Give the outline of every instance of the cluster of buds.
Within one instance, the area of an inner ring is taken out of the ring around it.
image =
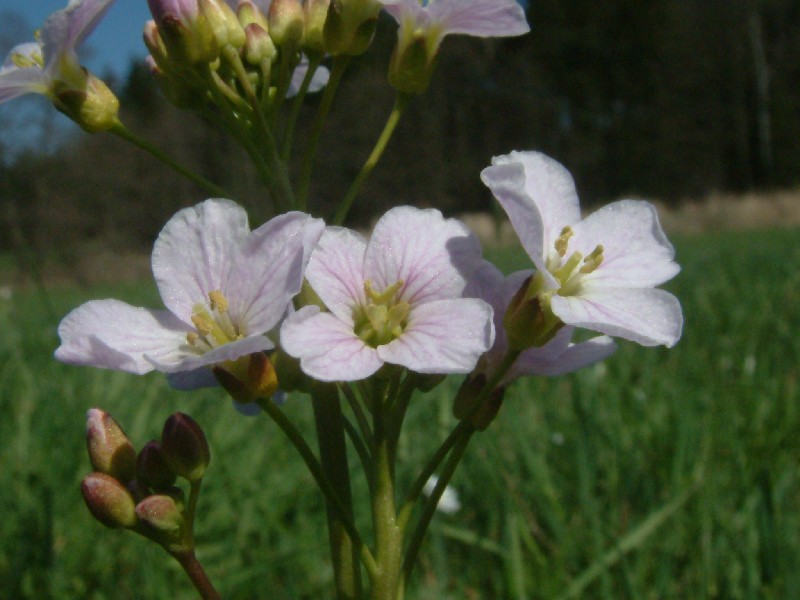
[[[193,515],[188,514],[183,490],[175,485],[178,477],[182,477],[195,486],[200,483],[210,459],[210,453],[206,437],[197,423],[187,415],[179,413],[172,414],[164,424],[160,441],[151,440],[137,453],[133,445],[117,422],[107,413],[99,409],[90,409],[87,415],[87,449],[94,471],[83,479],[81,488],[84,499],[92,515],[106,527],[130,529],[159,543],[172,553],[191,549],[193,536],[191,529]]]

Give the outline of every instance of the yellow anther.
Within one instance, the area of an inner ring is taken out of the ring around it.
[[[209,297],[210,305],[211,309],[220,312],[218,313],[223,313],[227,312],[228,308],[228,302],[226,298],[220,290],[214,290],[209,293]]]
[[[602,263],[604,258],[603,253],[604,249],[602,245],[598,245],[585,259],[583,264],[580,269],[580,273],[587,274],[596,270]]]
[[[206,336],[210,334],[213,330],[213,323],[206,315],[194,313],[191,318],[192,322],[195,326],[200,335]]]
[[[40,52],[29,56],[19,53],[14,53],[11,58],[14,65],[20,68],[25,68],[39,66],[43,66],[43,59]]]
[[[384,289],[382,292],[377,292],[373,287],[371,280],[366,280],[364,284],[364,290],[367,297],[373,304],[384,305],[392,301],[404,284],[403,280],[398,281]]]
[[[389,309],[387,314],[386,327],[395,338],[402,334],[404,322],[407,318],[410,311],[410,305],[405,302],[400,302]]]
[[[199,340],[199,335],[195,332],[189,331],[186,336],[186,339],[189,344],[193,346],[197,345],[197,344]]]
[[[565,226],[562,230],[559,237],[554,244],[555,249],[559,255],[559,256],[564,257],[566,254],[567,249],[570,238],[574,235],[574,231],[572,230],[570,226]]]

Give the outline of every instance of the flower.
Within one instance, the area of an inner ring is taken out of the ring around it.
[[[523,9],[516,0],[430,0],[424,3],[417,0],[379,0],[383,7],[399,23],[398,42],[391,60],[389,75],[389,83],[401,92],[419,94],[427,89],[434,66],[434,60],[444,36],[451,34],[463,34],[480,37],[500,37],[521,35],[530,31]]]
[[[437,504],[436,509],[446,514],[453,514],[457,512],[461,509],[461,505],[457,490],[448,484],[445,487]],[[432,474],[426,482],[423,487],[422,493],[429,497],[432,495],[439,480],[438,475]]]
[[[105,131],[116,124],[119,103],[117,99],[104,83],[81,67],[75,50],[93,30],[110,7],[114,0],[70,0],[67,7],[50,15],[45,22],[37,41],[14,46],[0,68],[0,103],[28,93],[37,93],[47,96],[58,110],[64,113],[89,132]]]
[[[327,228],[312,256],[306,274],[308,282],[330,313],[315,306],[306,306],[286,319],[281,329],[281,345],[289,355],[300,359],[302,371],[321,381],[347,381],[363,379],[375,373],[385,363],[401,365],[419,373],[444,373],[469,372],[495,339],[491,307],[482,300],[462,297],[467,281],[480,259],[480,245],[474,235],[459,221],[443,218],[439,210],[398,207],[389,211],[378,221],[369,242],[351,230],[335,227]]]
[[[519,377],[529,375],[542,375],[553,376],[569,373],[603,360],[611,355],[616,349],[616,345],[610,337],[602,335],[577,343],[571,342],[575,328],[566,325],[560,329],[550,341],[540,347],[534,347],[524,350],[498,383],[499,387],[504,387]],[[520,271],[506,277],[491,263],[485,261],[476,271],[465,291],[465,295],[480,298],[489,303],[493,308],[496,339],[491,349],[482,357],[475,371],[490,378],[509,350],[508,338],[503,325],[503,318],[513,298],[531,275],[531,271]]]
[[[573,179],[565,168],[554,160],[535,152],[513,152],[508,155],[496,157],[480,176],[505,210],[521,242],[537,269],[529,284],[523,301],[536,299],[547,329],[535,333],[538,345],[549,340],[563,324],[584,328],[633,341],[646,346],[661,345],[672,347],[680,338],[683,318],[680,303],[671,293],[653,288],[677,275],[679,267],[674,261],[674,251],[660,226],[655,208],[645,201],[624,200],[612,203],[582,220]]]
[[[210,199],[194,207],[181,210],[168,221],[156,241],[152,256],[152,266],[160,294],[168,310],[153,310],[135,307],[114,299],[90,301],[69,313],[59,325],[60,346],[54,355],[64,363],[114,369],[139,374],[155,370],[169,374],[170,383],[182,390],[214,384],[212,368],[221,369],[243,382],[247,382],[248,356],[275,347],[265,334],[277,326],[302,285],[304,269],[324,226],[322,221],[296,211],[275,218],[253,231],[249,230],[245,209],[228,200]]]

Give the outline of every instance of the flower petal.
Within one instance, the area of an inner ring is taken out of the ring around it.
[[[385,346],[379,346],[377,350],[379,357],[386,362],[402,365],[418,373],[467,373],[473,369],[481,355],[492,346],[495,334],[491,308],[485,301],[469,298],[438,300],[417,305],[412,309],[407,327],[400,336]]]
[[[58,63],[64,54],[73,54],[75,49],[83,42],[94,29],[111,6],[114,0],[70,0],[67,7],[52,14],[47,18],[41,31],[42,48],[45,60],[45,71],[49,73],[59,68]]]
[[[309,62],[307,56],[301,55],[301,61],[295,69],[287,92],[287,97],[293,97],[298,94],[309,68]],[[319,91],[327,85],[330,76],[330,72],[325,66],[319,66],[314,73],[308,88],[307,93],[314,93]]]
[[[519,377],[527,375],[539,375],[554,376],[569,373],[580,369],[605,359],[612,355],[617,349],[616,343],[609,336],[598,336],[586,341],[573,344],[569,343],[573,333],[573,327],[564,327],[554,339],[541,348],[533,348],[523,352],[504,379],[505,384]]]
[[[357,233],[348,229],[337,227],[327,227],[312,255],[306,273],[306,279],[328,309],[341,320],[352,325],[353,307],[366,304],[364,285],[364,256],[367,246],[366,241]]]
[[[167,355],[159,356],[146,353],[145,357],[157,370],[167,373],[190,372],[204,367],[208,367],[229,361],[233,361],[241,357],[271,349],[275,346],[265,335],[254,335],[221,345],[203,354],[197,354],[190,351],[185,341],[181,348],[182,352],[177,352]]]
[[[555,315],[567,324],[630,340],[646,346],[663,345],[671,348],[680,338],[683,321],[681,307],[676,297],[665,291],[658,289],[618,289],[596,288],[582,296],[565,297],[556,295],[551,298],[551,307]]]
[[[331,313],[323,312],[316,306],[306,306],[287,318],[281,329],[281,342],[283,349],[290,355],[301,360],[301,369],[308,375],[320,381],[350,381],[363,379],[375,373],[383,364],[375,350],[367,345],[353,333],[352,328]]]
[[[193,307],[198,303],[207,304],[209,291],[226,290],[228,276],[238,257],[238,251],[249,232],[246,213],[244,209],[230,200],[220,199],[209,199],[193,207],[182,209],[167,222],[156,240],[152,256],[152,268],[162,298],[167,308],[190,326]]]
[[[432,21],[443,28],[442,35],[455,34],[463,34],[481,37],[494,37],[517,36],[531,31],[526,19],[524,10],[516,0],[431,0],[427,6]]]
[[[680,268],[674,261],[674,249],[667,239],[660,225],[655,207],[651,204],[643,201],[623,200],[605,206],[573,226],[574,237],[569,246],[587,255],[599,244],[603,245],[603,261],[597,269],[584,278],[585,285],[611,287],[654,287],[669,280],[679,272]]]
[[[37,67],[14,68],[0,70],[0,103],[11,100],[28,93],[36,93],[46,95],[48,92],[47,82],[43,70]]]
[[[404,284],[398,297],[412,304],[461,296],[468,280],[481,261],[481,248],[477,237],[462,223],[454,219],[444,219],[441,213],[434,209],[420,210],[406,205],[389,210],[377,223],[367,248],[364,263],[364,277],[372,281],[374,288],[379,291],[402,280]]]
[[[183,324],[167,311],[155,311],[132,306],[117,300],[95,300],[84,304],[70,312],[61,322],[58,329],[61,344],[54,354],[57,359],[68,364],[114,369],[142,375],[153,370],[153,365],[145,358],[145,354],[160,357],[174,356],[185,340],[187,330]]]
[[[232,320],[245,330],[246,335],[262,334],[272,329],[282,319],[291,300],[301,289],[305,269],[312,251],[324,229],[324,222],[299,212],[291,212],[274,218],[246,236],[244,243],[237,247],[223,291],[229,302],[229,312]]]

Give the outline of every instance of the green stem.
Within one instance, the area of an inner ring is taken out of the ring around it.
[[[289,161],[291,155],[295,126],[306,95],[314,75],[322,61],[322,54],[309,59],[308,69],[302,83],[298,93],[293,100],[292,105],[284,133],[283,147],[281,155],[284,161]]]
[[[347,66],[352,57],[344,55],[334,58],[328,83],[324,92],[312,126],[312,131],[306,147],[299,183],[297,199],[297,208],[302,211],[306,210],[309,188],[319,140],[338,88]]]
[[[140,138],[128,130],[119,120],[109,131],[114,134],[142,149],[174,170],[202,187],[207,191],[215,196],[223,198],[229,197],[229,194],[222,188],[182,166],[170,157],[163,151],[154,145]]]
[[[324,384],[316,387],[312,396],[312,403],[320,452],[321,464],[350,519],[353,519],[352,497],[344,429],[344,423],[339,396],[335,384]],[[363,593],[358,558],[358,551],[330,502],[326,502],[329,537],[338,600],[355,600],[361,598]]]
[[[387,146],[402,115],[413,96],[398,92],[393,109],[373,149],[356,178],[348,190],[338,208],[333,221],[333,225],[342,225],[362,185],[370,175],[379,161]]]
[[[324,472],[319,462],[305,440],[302,435],[271,399],[263,399],[257,402],[262,409],[279,427],[298,451],[315,481],[325,497],[332,507],[360,554],[361,559],[369,572],[372,573],[377,569],[375,559],[364,544],[362,539],[334,487]]]

